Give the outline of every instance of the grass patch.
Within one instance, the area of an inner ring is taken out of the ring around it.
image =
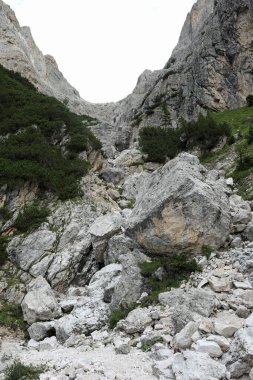
[[[120,320],[125,319],[132,310],[136,308],[136,306],[137,305],[133,304],[131,305],[130,305],[126,308],[121,308],[114,311],[111,314],[108,321],[109,327],[111,329],[113,329],[117,324]]]
[[[20,212],[14,224],[14,228],[15,226],[19,231],[23,233],[29,231],[30,232],[38,228],[42,223],[46,222],[50,214],[50,210],[48,208],[42,207],[38,207],[34,205],[30,205],[32,206],[25,206],[25,207],[22,212]]]
[[[35,380],[39,379],[40,374],[43,372],[42,369],[31,367],[33,366],[28,366],[24,365],[19,361],[15,361],[14,363],[5,370],[5,375],[4,380]]]
[[[14,330],[20,329],[24,331],[26,330],[26,325],[23,319],[23,314],[20,305],[8,304],[4,304],[2,308],[0,310],[0,326],[2,326],[10,328]]]
[[[206,257],[208,259],[209,259],[213,250],[212,247],[204,245],[202,248],[202,255]]]
[[[100,150],[101,144],[87,126],[97,122],[88,116],[79,116],[69,111],[66,105],[55,99],[39,93],[31,83],[16,73],[5,69],[0,64],[0,134],[2,138],[0,142],[0,186],[7,184],[9,188],[21,187],[27,181],[37,183],[41,190],[49,190],[63,200],[81,195],[79,184],[79,179],[88,172],[90,166],[88,162],[78,159],[77,154],[82,151],[91,149]]]

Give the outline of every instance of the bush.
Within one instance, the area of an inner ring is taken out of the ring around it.
[[[253,126],[250,126],[249,129],[247,137],[247,140],[248,144],[252,144],[253,142]]]
[[[187,280],[192,272],[199,271],[201,270],[195,259],[190,257],[188,253],[181,253],[179,254],[171,254],[165,257],[154,258],[152,262],[144,262],[139,264],[140,270],[142,275],[146,278],[146,282],[147,288],[149,295],[142,300],[142,306],[149,306],[150,304],[154,304],[158,302],[158,295],[163,292],[169,289],[179,287],[183,280]],[[155,277],[154,274],[159,267],[163,268],[165,272],[164,278],[160,280]]]
[[[9,211],[7,207],[1,207],[0,210],[0,220],[1,218],[4,222],[10,219],[12,216],[11,212]]]
[[[200,147],[203,153],[206,153],[215,147],[219,141],[221,137],[227,136],[228,138],[231,134],[231,128],[225,123],[219,124],[209,115],[206,117],[200,115],[197,121],[187,122],[182,120],[180,128],[176,129],[160,127],[144,127],[140,132],[140,136],[139,141],[142,151],[148,155],[148,160],[156,162],[164,163],[167,158],[173,158],[181,151],[191,149],[196,146]]]
[[[16,227],[22,233],[34,230],[38,228],[44,221],[45,223],[47,219],[50,214],[50,210],[44,207],[38,207],[34,205],[30,205],[32,206],[26,206],[22,212],[20,212],[16,220],[15,219],[14,227]]]
[[[37,369],[31,366],[28,366],[24,365],[19,361],[15,361],[12,365],[5,370],[5,376],[4,380],[34,380],[39,379],[39,375],[42,373],[42,369]]]
[[[70,112],[65,105],[54,98],[40,94],[28,81],[17,74],[5,69],[0,64],[0,133],[3,137],[0,142],[0,186],[6,184],[11,188],[21,186],[27,181],[38,183],[40,190],[50,190],[63,200],[81,195],[79,184],[79,179],[86,174],[89,168],[88,162],[77,159],[76,154],[84,150],[101,148],[101,144],[88,128],[88,124],[94,124],[96,120],[86,116],[80,116]]]
[[[0,267],[3,266],[6,262],[8,258],[7,252],[6,250],[8,242],[8,241],[7,237],[0,236]]]
[[[249,107],[253,106],[253,95],[248,95],[246,99],[247,105]]]
[[[179,151],[180,140],[179,137],[179,131],[170,128],[156,127],[144,127],[140,132],[139,142],[142,150],[145,154],[148,154],[148,160],[156,162],[164,163],[167,158],[174,158]]]
[[[24,330],[26,329],[26,326],[23,317],[22,309],[21,309],[20,305],[10,304],[4,304],[2,308],[0,310],[0,326],[4,326],[12,329],[15,330],[18,328]]]

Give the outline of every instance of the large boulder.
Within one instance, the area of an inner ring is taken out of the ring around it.
[[[159,294],[159,300],[161,304],[165,306],[169,306],[172,310],[171,316],[175,326],[177,332],[184,328],[190,321],[196,321],[210,316],[214,309],[215,303],[215,298],[214,294],[208,291],[201,289],[197,289],[193,288],[185,292],[183,289],[175,289],[171,291]]]
[[[204,353],[189,351],[184,351],[186,352],[176,354],[173,361],[172,365],[172,369],[175,376],[176,380],[197,380],[208,379],[212,380],[225,379],[226,377],[226,366],[210,358],[208,354]]]
[[[38,321],[49,321],[62,315],[61,309],[57,301],[53,291],[47,281],[41,276],[32,281],[27,287],[28,292],[25,297],[21,304],[22,309],[24,317],[24,320],[28,322],[28,324],[32,324]]]
[[[187,153],[182,153],[155,172],[145,181],[138,194],[136,204],[126,226],[126,234],[134,239],[144,248],[148,251],[155,254],[164,254],[172,252],[185,250],[199,252],[204,245],[218,248],[224,244],[229,234],[230,228],[230,215],[225,180],[219,177],[219,173],[207,173],[206,169],[200,164],[198,158]]]

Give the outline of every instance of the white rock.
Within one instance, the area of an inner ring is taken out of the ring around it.
[[[245,326],[249,327],[253,327],[253,313],[246,319],[244,325],[245,323]]]
[[[118,322],[118,326],[123,329],[126,333],[131,334],[138,332],[143,332],[146,326],[150,325],[152,322],[152,318],[151,318],[149,310],[146,308],[138,308],[132,311],[131,311],[125,320]]]
[[[253,289],[253,288],[249,281],[247,280],[242,282],[240,281],[233,281],[233,283],[236,288],[245,289]]]
[[[253,368],[252,368],[249,374],[249,376],[250,380],[253,380]]]
[[[226,366],[218,362],[211,358],[208,354],[204,353],[196,352],[187,350],[186,352],[176,354],[173,361],[172,365],[172,369],[175,375],[176,380],[204,380],[202,379],[219,380],[224,379],[226,374]]]
[[[244,320],[238,317],[234,314],[228,311],[225,311],[218,313],[216,318],[213,319],[214,324],[214,328],[217,333],[227,338],[233,336],[235,332],[243,326],[243,324]]]
[[[214,276],[211,276],[209,279],[209,284],[212,289],[216,292],[226,292],[230,290],[231,286],[231,285],[230,281],[228,277],[219,278]]]
[[[175,335],[174,342],[174,347],[180,349],[185,349],[190,347],[192,343],[192,335],[197,331],[198,327],[198,323],[194,322],[189,322],[179,333]]]
[[[41,275],[29,284],[27,288],[28,292],[25,297],[21,304],[22,309],[24,317],[24,320],[31,324],[37,321],[47,321],[56,318],[60,317],[62,314],[61,309],[57,301],[53,291],[50,286],[45,279]]]
[[[199,326],[200,327],[198,327],[200,331],[205,331],[203,332],[211,333],[213,331],[214,327],[212,321],[209,319],[204,319],[200,321]]]
[[[222,351],[220,347],[217,343],[213,341],[199,340],[194,345],[195,350],[198,352],[206,353],[210,355],[211,357],[215,357],[217,358],[221,356],[222,355]]]
[[[225,352],[229,350],[230,344],[228,340],[224,337],[216,335],[209,335],[211,336],[207,337],[207,341],[213,341],[217,343],[219,345],[223,352]]]

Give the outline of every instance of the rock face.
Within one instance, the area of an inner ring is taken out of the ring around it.
[[[40,276],[29,284],[27,288],[28,292],[25,297],[21,304],[22,309],[25,320],[30,324],[39,321],[48,321],[55,318],[60,317],[62,313],[59,305],[50,286],[44,278]]]
[[[204,176],[205,170],[199,163],[198,159],[194,156],[184,153],[166,164],[162,169],[153,173],[138,194],[136,205],[133,210],[127,225],[126,234],[135,240],[149,252],[157,254],[164,254],[177,251],[186,250],[200,251],[202,246],[206,245],[218,248],[224,244],[229,233],[230,218],[223,180],[210,180]]]

